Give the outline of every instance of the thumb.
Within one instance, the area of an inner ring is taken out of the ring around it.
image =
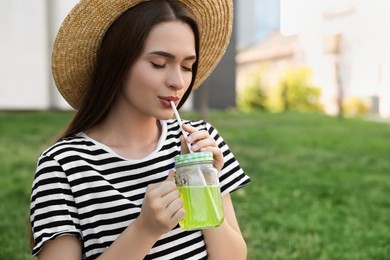
[[[174,181],[175,172],[172,170],[170,170],[168,175],[166,179],[168,181]]]

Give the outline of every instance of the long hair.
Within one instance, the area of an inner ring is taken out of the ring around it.
[[[106,117],[116,97],[123,86],[124,79],[128,71],[142,52],[145,41],[153,26],[163,22],[174,21],[181,21],[189,25],[193,31],[195,38],[195,49],[197,57],[199,57],[199,30],[195,16],[184,6],[177,1],[173,0],[155,0],[141,3],[129,9],[125,12],[110,26],[103,39],[99,50],[91,84],[88,86],[80,106],[68,127],[59,139],[61,139],[88,129],[103,121]],[[192,80],[188,89],[185,93],[178,107],[180,108],[191,93],[196,76],[198,65],[198,60],[193,64],[192,73]],[[33,248],[34,244],[34,239],[30,230],[30,247]]]
[[[124,79],[128,71],[142,52],[145,41],[153,26],[163,22],[174,21],[181,21],[189,25],[193,31],[195,38],[195,49],[197,57],[199,58],[199,30],[195,16],[183,5],[177,1],[171,0],[157,0],[143,2],[129,9],[125,12],[110,26],[103,39],[99,50],[91,84],[89,85],[83,98],[80,107],[68,127],[59,139],[61,139],[88,129],[96,125],[104,120],[108,114],[116,97],[123,86]],[[180,108],[191,93],[197,72],[198,62],[197,60],[192,67],[192,80],[188,89],[183,96],[178,106]]]

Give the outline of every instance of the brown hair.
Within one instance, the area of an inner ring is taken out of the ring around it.
[[[129,9],[125,12],[113,23],[104,36],[100,49],[97,55],[96,65],[91,84],[88,86],[80,107],[66,130],[59,139],[61,139],[88,129],[94,126],[104,120],[121,88],[124,79],[128,70],[136,60],[142,51],[146,39],[153,26],[162,22],[175,21],[181,21],[187,24],[192,28],[195,38],[195,49],[197,57],[199,57],[199,31],[195,16],[184,6],[177,1],[171,0],[156,0],[141,3]],[[180,108],[191,93],[196,76],[198,64],[197,60],[192,67],[192,80],[189,87],[178,106]],[[33,248],[34,244],[34,240],[30,229],[30,247]]]
[[[60,139],[88,129],[103,121],[108,114],[111,107],[122,86],[126,73],[139,56],[144,46],[144,42],[154,25],[164,22],[173,21],[181,21],[187,24],[192,28],[195,38],[195,49],[197,57],[199,57],[199,31],[195,16],[183,5],[177,1],[169,0],[156,0],[141,3],[129,9],[125,12],[113,23],[104,36],[97,58],[95,69],[92,79],[92,83],[88,87],[81,103],[80,107],[68,127],[62,135]],[[191,93],[196,76],[198,61],[193,64],[192,73],[192,80],[190,85],[183,97],[178,106],[180,108]]]

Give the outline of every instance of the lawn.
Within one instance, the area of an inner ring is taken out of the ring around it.
[[[211,112],[208,120],[218,129],[252,180],[251,184],[233,194],[236,212],[248,246],[248,260],[272,259],[390,259],[390,124],[368,121],[361,119],[340,119],[318,114],[282,113],[278,114],[262,113],[240,113],[235,111]],[[28,248],[28,212],[30,188],[37,158],[44,148],[52,142],[70,119],[71,115],[63,112],[19,113],[4,113],[0,114],[0,259],[30,259]]]

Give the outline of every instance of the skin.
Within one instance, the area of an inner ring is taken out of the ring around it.
[[[166,22],[155,26],[146,40],[143,52],[128,73],[122,92],[117,98],[115,104],[104,122],[86,131],[89,136],[108,146],[121,156],[134,159],[143,158],[154,150],[161,134],[159,120],[165,120],[173,117],[173,111],[169,105],[170,99],[178,104],[190,84],[192,77],[191,67],[196,60],[194,38],[193,32],[187,24],[180,22]],[[174,174],[171,170],[166,180],[160,183],[152,184],[147,187],[144,200],[139,217],[133,221],[103,254],[97,259],[143,259],[158,239],[177,225],[184,215],[183,202],[175,184],[172,180]],[[225,221],[220,227],[203,231],[207,248],[209,259],[232,259],[237,260],[246,258],[247,249],[239,228],[230,196],[226,194],[223,198]],[[46,243],[38,257],[41,260],[51,259],[68,260],[81,259],[82,251],[80,241],[74,236],[64,235]],[[184,130],[189,133],[187,140],[182,139],[182,151],[188,152],[185,142],[191,143],[193,151],[212,151],[214,158],[214,166],[220,171],[223,165],[223,156],[214,139],[210,137],[207,131],[200,131],[188,125],[183,125]]]

